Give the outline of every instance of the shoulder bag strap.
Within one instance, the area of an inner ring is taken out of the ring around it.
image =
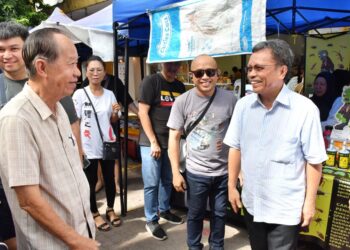
[[[186,138],[188,134],[189,135],[191,131],[195,128],[202,119],[208,110],[216,94],[217,89],[216,86],[213,94],[210,99],[208,103],[201,114],[200,115],[195,122],[194,122],[186,129],[184,129],[184,135]]]
[[[101,137],[102,142],[104,142],[102,133],[99,122],[96,111],[92,102],[88,94],[85,89],[84,87],[83,89],[86,95],[89,100],[94,112],[95,118],[97,122],[98,129]]]

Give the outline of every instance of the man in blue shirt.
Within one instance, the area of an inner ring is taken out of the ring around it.
[[[318,109],[309,99],[288,89],[284,84],[288,77],[293,61],[293,53],[287,43],[281,40],[270,40],[256,44],[254,48],[247,67],[247,75],[255,93],[243,98],[237,103],[224,143],[230,146],[229,157],[229,179],[228,183],[229,199],[235,212],[244,205],[245,218],[250,238],[250,243],[253,250],[278,249],[288,250],[296,248],[299,228],[309,225],[315,213],[315,203],[317,191],[321,176],[322,162],[327,159],[324,144]],[[240,171],[242,172],[244,183],[242,193],[242,204],[240,199],[240,195],[236,188],[237,180]]]

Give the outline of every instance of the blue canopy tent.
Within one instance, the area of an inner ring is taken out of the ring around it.
[[[266,13],[266,35],[279,33],[290,34],[300,34],[306,36],[309,30],[316,30],[316,36],[327,39],[316,29],[323,28],[350,26],[350,1],[338,0],[267,0]],[[124,0],[113,0],[113,28],[115,36],[114,49],[115,74],[117,75],[118,65],[118,55],[122,55],[124,48],[125,64],[125,79],[126,91],[128,88],[128,56],[138,56],[145,57],[147,54],[148,42],[150,31],[150,24],[147,12],[158,8],[184,1],[182,0],[159,0],[155,1],[143,0],[134,1]],[[127,182],[127,160],[125,156],[123,190],[121,190],[121,195],[124,195],[124,201],[122,205],[122,214],[125,214],[127,210],[126,198]],[[118,31],[128,29],[128,37],[118,36]],[[124,137],[127,138],[127,116],[125,123]],[[245,56],[242,56],[242,65],[246,65]],[[127,155],[127,147],[125,144],[125,155]],[[241,91],[244,93],[244,84]],[[124,23],[119,27],[118,23]],[[343,33],[334,35],[335,37]],[[126,105],[123,106],[127,109]]]

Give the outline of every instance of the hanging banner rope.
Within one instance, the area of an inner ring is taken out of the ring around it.
[[[219,1],[205,0],[194,0],[190,1],[185,1],[169,7],[153,11],[149,14],[151,26],[150,40],[150,44],[147,62],[149,63],[184,60],[189,60],[200,54],[208,54],[214,56],[223,56],[250,53],[254,45],[258,42],[266,40],[265,33],[266,27],[265,23],[266,19],[266,0],[223,0]]]

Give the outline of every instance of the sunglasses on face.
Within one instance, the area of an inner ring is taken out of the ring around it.
[[[200,78],[204,76],[205,73],[208,77],[212,77],[216,75],[217,73],[217,69],[198,69],[200,70],[190,71],[196,78]]]

